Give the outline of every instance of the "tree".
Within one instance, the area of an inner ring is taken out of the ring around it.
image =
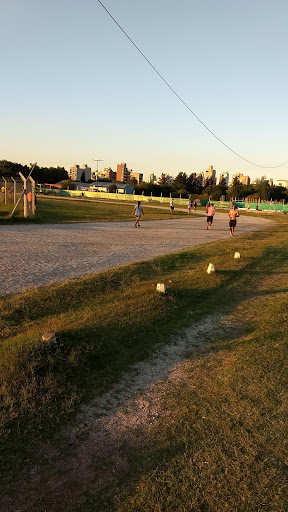
[[[40,168],[37,165],[33,171],[32,176],[35,181],[39,183],[49,183],[53,184],[61,181],[69,179],[67,171],[62,167],[49,167],[51,168],[44,167]]]
[[[233,179],[233,181],[232,185],[228,190],[228,197],[231,198],[243,197],[243,186],[240,182],[237,176]]]
[[[201,194],[202,190],[203,192],[202,180],[200,184],[200,181],[199,176],[196,175],[196,173],[191,173],[187,179],[187,184],[186,186],[188,191],[192,194]]]
[[[189,196],[189,194],[187,190],[185,189],[177,189],[176,193],[173,194],[173,197],[180,197],[180,194],[182,198],[188,198]]]
[[[219,200],[222,196],[226,196],[228,187],[226,184],[226,181],[224,177],[222,177],[219,182],[218,186],[219,196]]]
[[[133,178],[130,178],[130,184],[134,186],[138,184],[138,182],[136,178],[135,177],[131,177]]]
[[[159,185],[164,186],[164,185],[168,185],[167,179],[165,174],[163,173],[162,172],[160,179],[159,177],[159,182],[158,180]]]
[[[260,199],[264,200],[268,200],[270,196],[270,185],[268,180],[263,180],[255,187]]]
[[[186,189],[188,176],[187,175],[186,173],[180,172],[175,178],[173,182],[173,186],[176,188]]]
[[[287,189],[286,191],[285,187],[272,185],[270,188],[269,195],[269,199],[271,199],[273,201],[280,201],[283,199],[287,200]]]
[[[11,177],[16,178],[19,174],[19,172],[23,173],[24,177],[28,175],[30,170],[28,166],[24,166],[21,164],[12,162],[5,160],[1,160],[0,163],[0,175],[4,177],[5,178],[9,178]],[[33,176],[34,178],[34,173]]]

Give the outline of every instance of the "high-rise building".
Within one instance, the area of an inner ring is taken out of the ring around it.
[[[91,179],[91,168],[86,165],[88,164],[83,164],[83,165],[82,169],[78,164],[75,164],[74,166],[70,168],[69,173],[69,178],[73,181],[81,181],[82,177],[84,176],[86,182]]]
[[[130,177],[130,173],[127,167],[126,163],[120,163],[122,164],[117,164],[117,172],[116,177],[117,181],[122,181],[120,182],[126,183],[129,181]]]
[[[211,164],[205,172],[203,180],[203,185],[209,179],[214,181],[212,182],[216,184],[216,171]]]
[[[116,172],[114,172],[110,167],[108,168],[104,168],[104,170],[100,172],[98,172],[97,179],[102,178],[112,180],[110,181],[116,180]]]
[[[132,178],[136,179],[138,184],[141,184],[139,183],[143,182],[143,175],[142,173],[138,173],[134,172],[131,169],[130,174],[130,181]]]
[[[250,185],[250,181],[251,181],[249,176],[247,175],[245,176],[241,173],[237,173],[233,175],[232,182],[233,183],[234,178],[237,178],[240,183],[244,185]]]
[[[156,184],[157,183],[157,179],[155,174],[153,173],[151,174],[149,174],[148,177],[148,183],[152,184]]]
[[[218,184],[224,179],[225,181],[225,183],[228,187],[229,181],[229,174],[226,170],[226,172],[224,172],[219,175]]]

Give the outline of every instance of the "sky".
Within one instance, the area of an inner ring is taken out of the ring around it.
[[[97,0],[0,0],[1,29],[0,34],[1,61],[0,74],[0,158],[24,164],[36,161],[39,166],[64,166],[67,170],[74,164],[86,164],[94,170],[98,166],[92,159],[101,159],[98,165],[99,172],[106,166],[116,170],[117,163],[126,162],[128,167],[147,176],[154,172],[158,177],[163,171],[175,177],[180,172],[203,172],[212,164],[218,175],[223,172],[248,174],[252,179],[263,176],[275,179],[288,179],[288,162],[279,168],[272,168],[288,160],[287,53],[287,32],[288,4],[286,0],[243,0],[237,2],[223,0],[101,0],[110,13],[175,92],[215,135],[242,157],[268,169],[255,166],[240,158],[223,145],[198,121],[150,66],[110,17]]]

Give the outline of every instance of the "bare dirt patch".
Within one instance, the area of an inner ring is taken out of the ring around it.
[[[66,428],[52,445],[47,443],[37,447],[37,453],[42,462],[20,476],[18,487],[14,489],[13,496],[6,496],[0,502],[2,512],[32,512],[69,512],[81,498],[83,492],[98,483],[112,481],[121,472],[125,471],[126,463],[123,447],[133,444],[136,430],[140,427],[147,430],[169,411],[162,410],[161,399],[171,382],[186,382],[185,369],[190,358],[209,346],[209,342],[219,333],[235,331],[235,326],[226,319],[215,315],[211,315],[193,326],[183,330],[178,336],[173,336],[169,345],[161,346],[149,360],[133,366],[110,391],[82,406],[73,425]]]

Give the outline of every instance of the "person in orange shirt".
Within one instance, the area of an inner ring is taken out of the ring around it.
[[[234,234],[234,230],[236,226],[236,220],[238,216],[239,218],[239,214],[237,210],[235,205],[233,205],[228,214],[229,220],[229,224],[230,236],[232,237]]]
[[[211,225],[212,225],[215,212],[215,209],[213,204],[207,203],[206,209],[207,219],[207,230],[210,229],[211,229]]]
[[[31,209],[32,203],[32,193],[33,192],[29,191],[28,190],[27,195],[28,208]]]

